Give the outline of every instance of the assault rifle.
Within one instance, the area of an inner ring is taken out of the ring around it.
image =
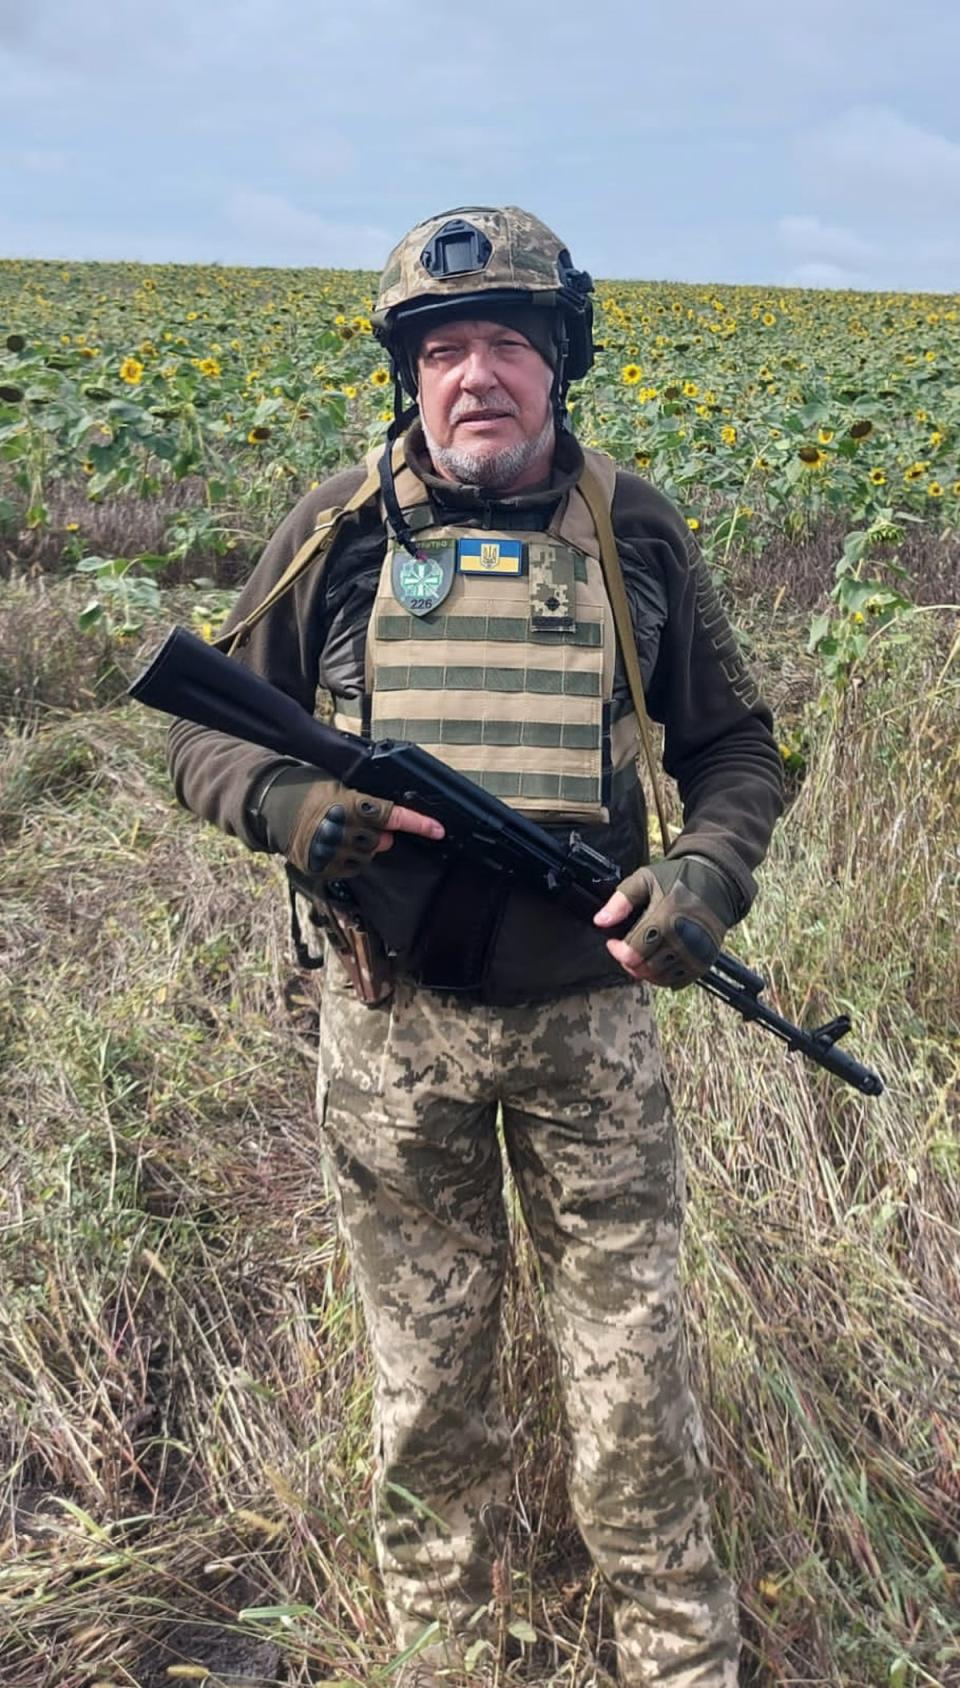
[[[475,865],[503,874],[587,919],[602,907],[624,876],[619,865],[587,845],[575,831],[565,837],[551,834],[415,744],[389,740],[375,742],[323,725],[284,693],[183,628],[175,628],[128,693],[146,705],[321,768],[351,788],[410,807],[442,821],[447,836],[436,848],[459,852]],[[852,1024],[843,1014],[813,1031],[798,1027],[759,1001],[765,979],[722,950],[698,984],[795,1050],[868,1096],[882,1093],[882,1078],[836,1046]]]

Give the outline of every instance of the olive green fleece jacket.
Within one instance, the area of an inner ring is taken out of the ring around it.
[[[677,781],[685,824],[670,854],[694,853],[717,863],[736,887],[744,914],[756,892],[753,871],[762,860],[782,804],[782,769],[769,712],[746,671],[708,571],[696,553],[688,527],[674,506],[638,475],[618,470],[612,514],[650,716],[664,727],[664,768]],[[363,692],[366,631],[382,566],[387,538],[374,502],[346,521],[323,568],[311,567],[252,632],[236,657],[312,712],[319,689],[353,697]],[[608,953],[600,930],[516,887],[500,913],[481,996],[492,1003],[537,1000],[595,986],[630,983]],[[252,810],[252,799],[285,760],[268,751],[180,720],[170,731],[169,762],[177,797],[187,808],[259,850],[266,840]],[[484,489],[458,486],[434,475],[416,424],[406,440],[407,459],[425,482],[440,519],[475,527],[543,530],[578,476],[583,454],[570,434],[559,439],[548,488],[499,497]],[[395,846],[350,883],[365,914],[398,957],[400,971],[429,912],[438,877],[436,847],[398,835]],[[312,530],[319,512],[347,502],[365,473],[359,466],[338,473],[302,499],[274,534],[226,624],[232,627],[260,602]],[[626,809],[612,815],[610,825],[582,829],[584,839],[630,872],[647,859],[646,824],[639,787]],[[619,660],[614,693],[626,696],[627,681]]]

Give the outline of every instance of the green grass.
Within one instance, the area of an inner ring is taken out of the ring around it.
[[[76,632],[74,591],[50,581],[1,588],[0,701],[9,725],[0,746],[0,1074],[3,1298],[0,1302],[0,1683],[5,1688],[154,1688],[177,1681],[300,1683],[388,1681],[392,1657],[367,1521],[370,1469],[368,1359],[322,1171],[312,1107],[315,986],[292,968],[279,870],[175,810],[164,771],[162,724],[117,700],[139,647]],[[763,896],[729,946],[769,974],[771,1001],[796,1020],[852,1013],[851,1050],[886,1076],[885,1095],[869,1102],[800,1061],[697,991],[658,1004],[688,1163],[687,1289],[696,1369],[717,1473],[719,1541],[739,1580],[747,1644],[744,1683],[955,1688],[960,1679],[960,1054],[958,661],[955,610],[911,615],[908,641],[872,655],[833,711],[812,709],[821,685],[792,620],[755,597],[741,618],[785,735],[803,741],[807,767],[763,873]],[[512,1564],[500,1577],[502,1627],[523,1618],[539,1639],[505,1646],[501,1680],[584,1685],[610,1656],[606,1616],[565,1503],[562,1425],[531,1262],[517,1235],[501,1366],[518,1433]]]

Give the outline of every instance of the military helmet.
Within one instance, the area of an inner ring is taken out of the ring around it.
[[[530,305],[556,313],[559,360],[558,386],[585,375],[593,362],[591,277],[575,268],[564,244],[542,221],[518,207],[495,208],[466,206],[441,213],[417,225],[392,250],[385,265],[372,318],[374,332],[389,353],[407,391],[415,397],[416,381],[406,331],[414,326],[421,330],[442,316],[482,315],[483,306]]]

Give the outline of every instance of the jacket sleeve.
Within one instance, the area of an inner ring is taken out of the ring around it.
[[[683,811],[683,831],[668,853],[701,855],[725,870],[741,891],[744,914],[757,894],[753,871],[763,859],[783,803],[782,764],[769,711],[745,665],[710,572],[696,550],[683,518],[669,501],[636,476],[620,474],[617,483],[614,519],[644,676],[648,711],[664,728],[664,768],[677,783]]]
[[[171,727],[168,739],[168,764],[177,798],[184,806],[254,849],[266,848],[261,834],[252,824],[248,804],[255,787],[261,787],[268,775],[294,762],[241,740],[178,719]],[[294,698],[301,706],[314,713],[319,659],[324,633],[323,582],[320,568],[309,568],[288,594],[253,628],[247,641],[234,653],[234,658]],[[227,632],[253,610],[274,585],[315,526],[319,513],[344,503],[360,483],[362,469],[342,471],[302,499],[275,532],[224,625]]]

